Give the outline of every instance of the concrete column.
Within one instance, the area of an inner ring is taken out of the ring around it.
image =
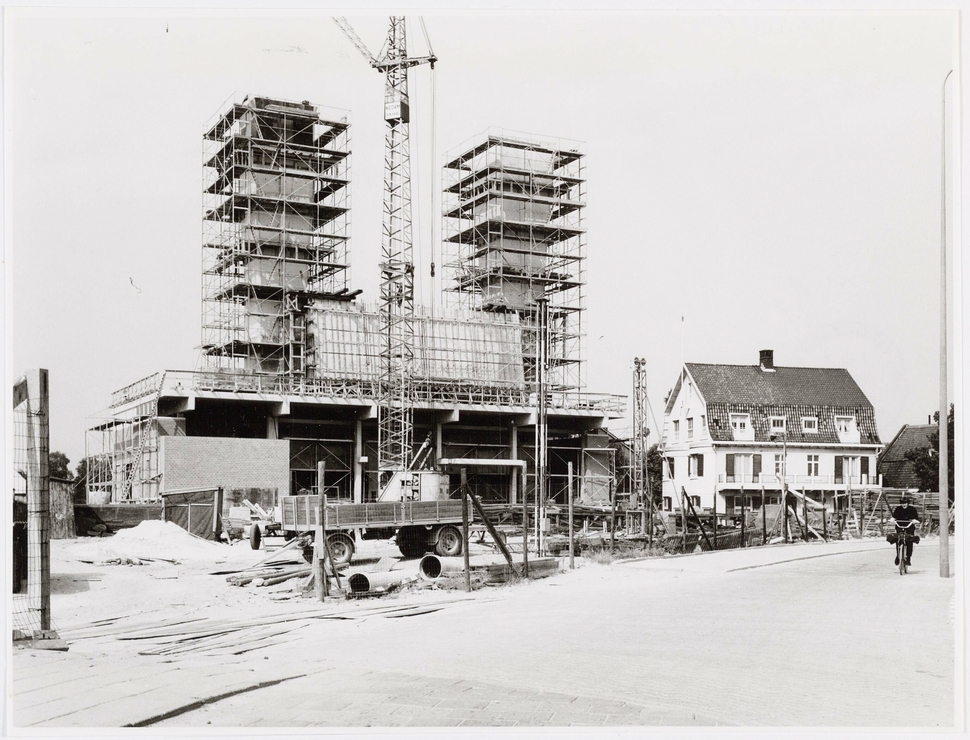
[[[437,465],[437,461],[443,457],[443,439],[442,430],[443,424],[440,416],[436,416],[434,420],[434,434],[435,456],[435,465]]]
[[[353,466],[352,464],[353,476],[352,486],[353,490],[353,501],[358,504],[363,502],[363,481],[364,471],[360,460],[363,453],[362,424],[362,420],[358,419],[354,422]]]
[[[278,440],[278,430],[277,417],[271,415],[266,418],[266,439],[271,440]]]
[[[513,467],[510,471],[510,498],[509,503],[514,504],[518,503],[518,481],[519,473],[518,469]],[[510,460],[518,460],[518,436],[517,432],[518,428],[514,419],[511,423]]]

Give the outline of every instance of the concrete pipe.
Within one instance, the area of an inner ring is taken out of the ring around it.
[[[419,564],[419,575],[426,580],[435,580],[448,573],[463,572],[464,568],[464,559],[460,557],[442,557],[431,553],[422,558]],[[504,564],[508,561],[501,555],[482,555],[469,557],[469,568],[480,568],[498,564]],[[517,561],[513,556],[513,562],[521,562],[521,560]]]
[[[436,580],[446,573],[455,572],[463,572],[464,568],[464,560],[460,557],[443,557],[432,554],[428,554],[423,557],[419,564],[419,573],[421,577],[427,580]]]
[[[353,593],[364,593],[372,591],[383,591],[392,586],[411,580],[413,576],[406,572],[400,571],[386,571],[375,573],[364,573],[358,572],[351,575],[347,578],[348,585]]]

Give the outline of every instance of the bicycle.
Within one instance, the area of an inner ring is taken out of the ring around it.
[[[911,520],[904,522],[900,522],[895,519],[891,519],[897,530],[890,534],[886,539],[891,543],[896,545],[897,558],[900,575],[904,575],[908,572],[909,562],[907,555],[907,547],[909,543],[918,544],[920,540],[919,536],[915,534],[915,527],[918,520]]]

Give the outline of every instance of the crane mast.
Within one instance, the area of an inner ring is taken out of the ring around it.
[[[408,89],[408,68],[426,63],[433,67],[437,60],[433,53],[420,57],[407,57],[405,17],[392,16],[380,58],[372,55],[344,18],[334,18],[335,22],[375,69],[385,73],[384,117],[386,122],[382,243],[380,295],[381,303],[382,372],[379,386],[378,435],[378,466],[382,489],[396,472],[410,468],[413,446],[413,407],[412,378],[414,323],[414,270],[412,238],[410,145],[409,134],[410,113]]]
[[[394,471],[406,470],[410,463],[413,440],[413,417],[410,386],[413,355],[414,300],[409,125],[410,119],[407,68],[404,64],[393,64],[386,69],[384,113],[387,125],[385,135],[384,196],[381,275],[381,331],[386,344],[383,349],[383,373],[379,410],[379,468],[383,485]],[[403,17],[391,17],[386,44],[386,60],[406,61],[406,35]]]

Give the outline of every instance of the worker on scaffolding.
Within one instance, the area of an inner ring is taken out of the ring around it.
[[[918,510],[911,503],[909,494],[903,494],[899,505],[892,511],[892,517],[895,523],[896,536],[904,532],[908,533],[905,556],[907,565],[911,565],[911,558],[914,544],[919,539],[915,534],[915,527],[919,519]],[[900,555],[899,548],[897,548],[897,555],[894,564],[899,565]]]

